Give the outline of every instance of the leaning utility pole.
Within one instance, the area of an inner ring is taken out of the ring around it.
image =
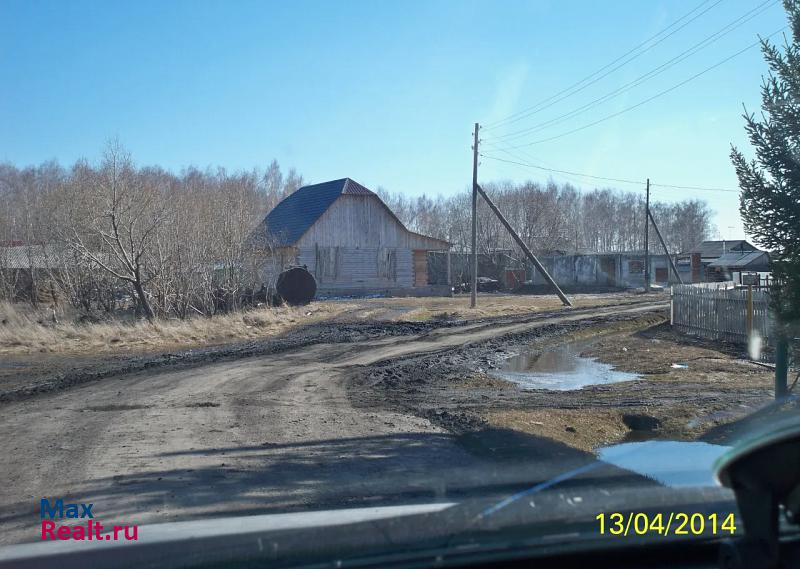
[[[471,239],[471,257],[472,261],[471,284],[470,288],[471,296],[470,307],[475,309],[476,305],[478,271],[477,260],[477,200],[478,194],[477,185],[478,155],[479,133],[479,123],[475,123],[474,132],[473,155],[473,170],[472,193],[472,216]]]
[[[482,188],[476,184],[475,186],[477,190],[506,229],[524,253],[540,272],[547,282],[551,285],[562,302],[565,306],[572,307],[572,303],[566,296],[555,281],[513,228]]]
[[[546,280],[554,289],[564,305],[569,307],[573,306],[571,302],[562,291],[555,281],[549,274],[541,263],[515,231],[490,198],[479,185],[477,180],[479,133],[479,123],[475,123],[473,150],[473,176],[472,199],[472,245],[471,308],[475,308],[476,304],[478,273],[477,242],[477,208],[478,192],[482,196],[490,208],[526,255],[530,259]]]
[[[644,249],[645,247],[645,262],[644,273],[645,281],[644,288],[645,292],[650,292],[650,269],[649,246],[649,220],[650,216],[649,209],[649,203],[650,187],[649,178],[647,178],[646,195],[645,226]]]
[[[663,248],[668,261],[671,268],[676,278],[680,284],[684,284],[679,274],[676,266],[669,251],[657,225],[648,208],[647,214],[649,218],[652,223],[657,236]]]

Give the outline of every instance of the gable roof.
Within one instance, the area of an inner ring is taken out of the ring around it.
[[[758,249],[745,240],[714,240],[710,241],[705,241],[699,244],[691,253],[700,253],[702,258],[717,258],[727,253],[734,252],[757,251]]]
[[[278,246],[286,246],[295,244],[306,232],[339,197],[344,194],[359,195],[377,195],[368,189],[349,178],[345,178],[317,184],[303,186],[282,200],[267,216],[265,220],[268,235]]]

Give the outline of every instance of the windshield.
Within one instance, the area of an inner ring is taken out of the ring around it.
[[[703,529],[680,536],[691,540],[741,535],[739,505],[716,473],[744,439],[797,409],[800,344],[800,94],[800,5],[792,0],[577,3],[476,1],[341,2],[0,2],[0,397],[0,545],[99,540],[142,542],[150,525],[264,515],[415,507],[452,516],[435,524],[451,545],[475,527],[536,526],[566,542],[574,520],[590,520],[577,534],[611,539],[621,520],[641,536],[665,535],[669,513],[702,516]],[[647,505],[661,507],[662,528]],[[274,517],[275,529],[297,527]]]

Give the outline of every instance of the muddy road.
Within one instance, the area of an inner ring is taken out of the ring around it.
[[[313,335],[298,346],[283,338],[279,347],[237,348],[233,355],[215,353],[227,361],[164,364],[127,373],[113,373],[115,363],[95,373],[62,374],[52,380],[36,379],[36,389],[23,391],[15,382],[1,406],[0,451],[4,457],[0,495],[0,539],[5,543],[37,540],[39,498],[62,497],[92,503],[105,522],[148,523],[202,516],[456,498],[478,488],[495,488],[500,495],[533,479],[543,479],[594,459],[592,455],[544,438],[524,436],[505,430],[450,425],[441,415],[374,401],[377,390],[358,384],[353,378],[376,364],[450,352],[490,342],[503,335],[518,335],[600,321],[623,321],[664,312],[664,302],[647,302],[636,305],[592,308],[462,324],[450,322],[406,327],[400,335],[362,328],[358,334]],[[334,337],[336,342],[313,341]]]
[[[11,377],[0,392],[0,451],[4,457],[0,495],[0,543],[36,541],[39,524],[38,502],[41,497],[62,497],[69,501],[92,502],[102,523],[150,523],[200,517],[458,499],[473,495],[504,495],[596,460],[590,449],[645,429],[678,438],[697,434],[704,428],[703,417],[720,418],[718,410],[736,409],[727,421],[770,398],[760,371],[731,355],[676,344],[663,329],[665,302],[648,302],[464,322],[450,321],[388,325],[329,324],[273,340],[148,359],[122,360],[30,379],[28,386]],[[524,346],[542,349],[587,337],[593,338],[590,348],[624,369],[643,374],[641,380],[564,392],[526,391],[493,376],[491,371]],[[606,464],[598,474],[609,484],[653,483]],[[663,375],[664,363],[677,356],[691,356],[696,375]]]
[[[379,362],[350,375],[352,400],[365,408],[380,407],[425,417],[451,432],[468,432],[480,429],[509,429],[565,444],[576,449],[589,451],[605,445],[654,439],[697,440],[727,444],[727,437],[711,437],[708,432],[758,411],[774,398],[772,370],[747,359],[741,346],[699,341],[672,331],[664,313],[648,312],[596,316],[576,321],[534,327],[443,352],[419,354],[400,359]],[[521,353],[534,362],[557,354],[561,359],[566,351],[576,368],[549,370],[542,375],[505,372],[511,357]],[[560,375],[562,382],[589,380],[582,387],[560,390],[557,380],[544,388],[535,383],[538,377],[549,381]],[[602,383],[609,367],[621,379]]]

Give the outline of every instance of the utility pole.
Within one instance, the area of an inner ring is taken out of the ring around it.
[[[476,308],[478,273],[477,236],[477,202],[479,193],[528,258],[533,262],[535,266],[554,289],[564,305],[569,307],[573,305],[543,266],[515,231],[486,193],[479,185],[477,180],[479,135],[480,123],[475,123],[473,150],[473,175],[472,198],[472,230],[471,241],[472,251],[471,256],[472,260],[471,289],[471,308]]]
[[[471,293],[470,308],[476,308],[477,286],[478,271],[477,260],[477,208],[478,190],[477,191],[478,182],[477,176],[478,166],[479,123],[476,122],[474,126],[473,159],[472,203],[471,251],[472,265],[471,284],[470,289]]]
[[[649,203],[650,187],[649,178],[647,178],[646,193],[645,229],[645,237],[644,241],[645,253],[645,264],[644,271],[645,281],[644,288],[645,292],[650,292],[650,269],[649,246],[649,220],[650,216],[649,209]]]

